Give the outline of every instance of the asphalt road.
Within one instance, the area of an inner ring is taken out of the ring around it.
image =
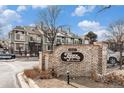
[[[23,71],[24,69],[28,69],[33,67],[34,66],[38,65],[38,61],[24,61],[10,60],[5,61],[7,60],[2,61],[4,60],[0,60],[0,88],[19,88],[20,87],[18,83],[18,81],[16,77],[16,74]]]

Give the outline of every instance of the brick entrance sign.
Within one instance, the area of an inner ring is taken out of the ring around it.
[[[59,75],[66,75],[66,72],[69,71],[71,76],[87,76],[91,75],[91,71],[95,70],[98,74],[105,74],[106,72],[106,65],[107,61],[106,63],[107,50],[106,52],[107,46],[104,44],[95,44],[93,45],[62,45],[58,47],[54,50],[52,54],[46,53],[40,53],[40,68],[42,69],[42,63],[46,63],[45,64],[45,68],[46,70],[50,68],[54,68],[54,69],[57,73]],[[43,61],[41,58],[43,58],[44,55],[44,62]]]

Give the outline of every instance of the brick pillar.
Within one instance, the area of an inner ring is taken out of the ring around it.
[[[102,49],[102,74],[106,74],[107,62],[107,45],[105,44],[103,44]]]
[[[42,70],[42,52],[39,52],[39,69]]]
[[[45,70],[48,70],[48,66],[49,56],[47,53],[45,56]]]
[[[99,68],[100,74],[104,75],[102,74],[106,74],[107,62],[107,44],[100,42],[95,42],[94,45],[98,45],[102,48],[101,49],[100,51],[99,49],[101,57],[100,60],[101,58],[100,62],[101,61],[99,65]],[[100,56],[99,55],[99,57],[100,57]]]

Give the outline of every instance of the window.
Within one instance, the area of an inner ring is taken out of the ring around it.
[[[22,32],[16,31],[15,39],[18,40],[24,41],[25,39],[24,34],[25,36],[24,32]]]
[[[60,43],[62,41],[59,39],[57,39],[57,43]]]
[[[34,41],[32,36],[31,38],[30,36],[30,41]]]
[[[16,50],[20,50],[18,49],[24,50],[24,44],[20,43],[16,43]]]
[[[62,44],[61,39],[57,39],[56,45],[61,45]]]
[[[25,39],[24,35],[21,35],[20,38],[20,40],[25,40]]]
[[[16,39],[19,40],[20,40],[20,34],[16,34]]]
[[[16,44],[16,50],[19,50],[19,44]]]
[[[48,38],[46,36],[45,38],[45,42],[50,42]]]
[[[66,38],[62,37],[62,43],[65,43],[65,39]]]
[[[74,44],[74,38],[71,38],[71,44]]]
[[[48,45],[48,50],[52,50],[50,45]]]
[[[68,44],[68,38],[66,41],[66,44]]]

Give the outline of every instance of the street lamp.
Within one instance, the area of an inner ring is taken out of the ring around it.
[[[67,84],[70,84],[70,80],[69,71],[67,71],[66,75],[67,73]]]

